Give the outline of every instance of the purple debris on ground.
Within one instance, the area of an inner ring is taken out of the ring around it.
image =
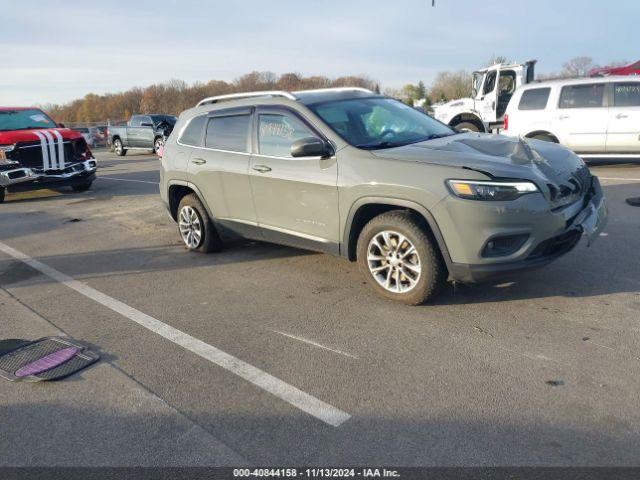
[[[81,350],[75,347],[68,347],[55,352],[39,359],[24,366],[17,370],[14,374],[17,377],[23,377],[36,374],[41,373],[56,367],[74,357],[74,356]]]

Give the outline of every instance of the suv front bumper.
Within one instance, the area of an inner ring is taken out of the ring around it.
[[[451,280],[467,283],[481,282],[494,278],[508,275],[515,272],[543,266],[571,251],[584,235],[590,244],[595,240],[607,224],[607,212],[603,194],[597,177],[593,177],[592,186],[583,208],[569,218],[560,213],[553,213],[547,209],[546,214],[535,207],[528,210],[522,206],[518,207],[511,230],[508,225],[501,222],[497,228],[489,228],[484,231],[484,239],[490,238],[497,232],[503,234],[527,232],[530,240],[507,260],[496,258],[482,258],[478,248],[473,253],[477,258],[482,260],[477,263],[468,263],[451,261],[448,266]],[[523,222],[530,218],[535,220],[530,226]],[[496,213],[506,213],[500,210]]]

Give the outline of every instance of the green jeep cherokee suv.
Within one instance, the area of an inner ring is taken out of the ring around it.
[[[490,134],[459,133],[432,118],[393,99],[357,87],[293,92],[271,91],[211,97],[182,113],[163,150],[160,192],[188,250],[204,252],[218,251],[228,234],[336,254],[358,262],[368,281],[381,296],[414,305],[432,298],[445,281],[473,282],[497,275],[540,266],[572,250],[583,234],[593,240],[605,225],[606,213],[601,187],[580,158],[562,146],[541,141],[509,138]]]

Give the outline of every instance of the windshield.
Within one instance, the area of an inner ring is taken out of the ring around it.
[[[484,72],[474,72],[473,75],[473,92],[474,96],[479,92],[482,85],[482,83],[484,76]]]
[[[177,117],[170,115],[152,115],[151,118],[155,126],[163,122],[167,122],[170,126],[174,126],[177,120]]]
[[[418,111],[398,101],[387,98],[368,98],[326,102],[309,106],[313,111],[339,135],[350,144],[359,148],[370,149],[390,148],[454,134],[450,128],[425,114]]]
[[[36,109],[27,109],[25,110],[10,110],[0,111],[0,131],[6,131],[32,129],[56,128],[57,126],[55,122],[40,110]]]

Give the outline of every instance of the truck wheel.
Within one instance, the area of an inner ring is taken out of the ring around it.
[[[204,253],[208,253],[221,250],[222,242],[206,210],[198,198],[195,194],[190,194],[183,197],[179,204],[177,217],[179,232],[182,239],[187,249]]]
[[[73,191],[76,192],[83,192],[87,191],[91,188],[93,181],[89,181],[87,182],[75,185],[72,186]]]
[[[154,148],[153,152],[157,154],[159,150],[163,145],[163,140],[161,137],[157,137],[154,143]]]
[[[113,143],[114,145],[114,149],[115,153],[119,156],[123,156],[126,155],[127,151],[124,147],[121,140],[119,138],[115,139]]]
[[[4,187],[0,187],[0,203],[3,203],[5,199],[5,189]]]
[[[481,131],[479,127],[475,124],[470,122],[462,122],[454,126],[460,131],[479,132]]]
[[[435,242],[410,212],[398,210],[379,215],[367,223],[360,234],[357,244],[357,259],[362,272],[377,293],[385,298],[411,305],[421,304],[435,296],[445,282],[446,268]]]

